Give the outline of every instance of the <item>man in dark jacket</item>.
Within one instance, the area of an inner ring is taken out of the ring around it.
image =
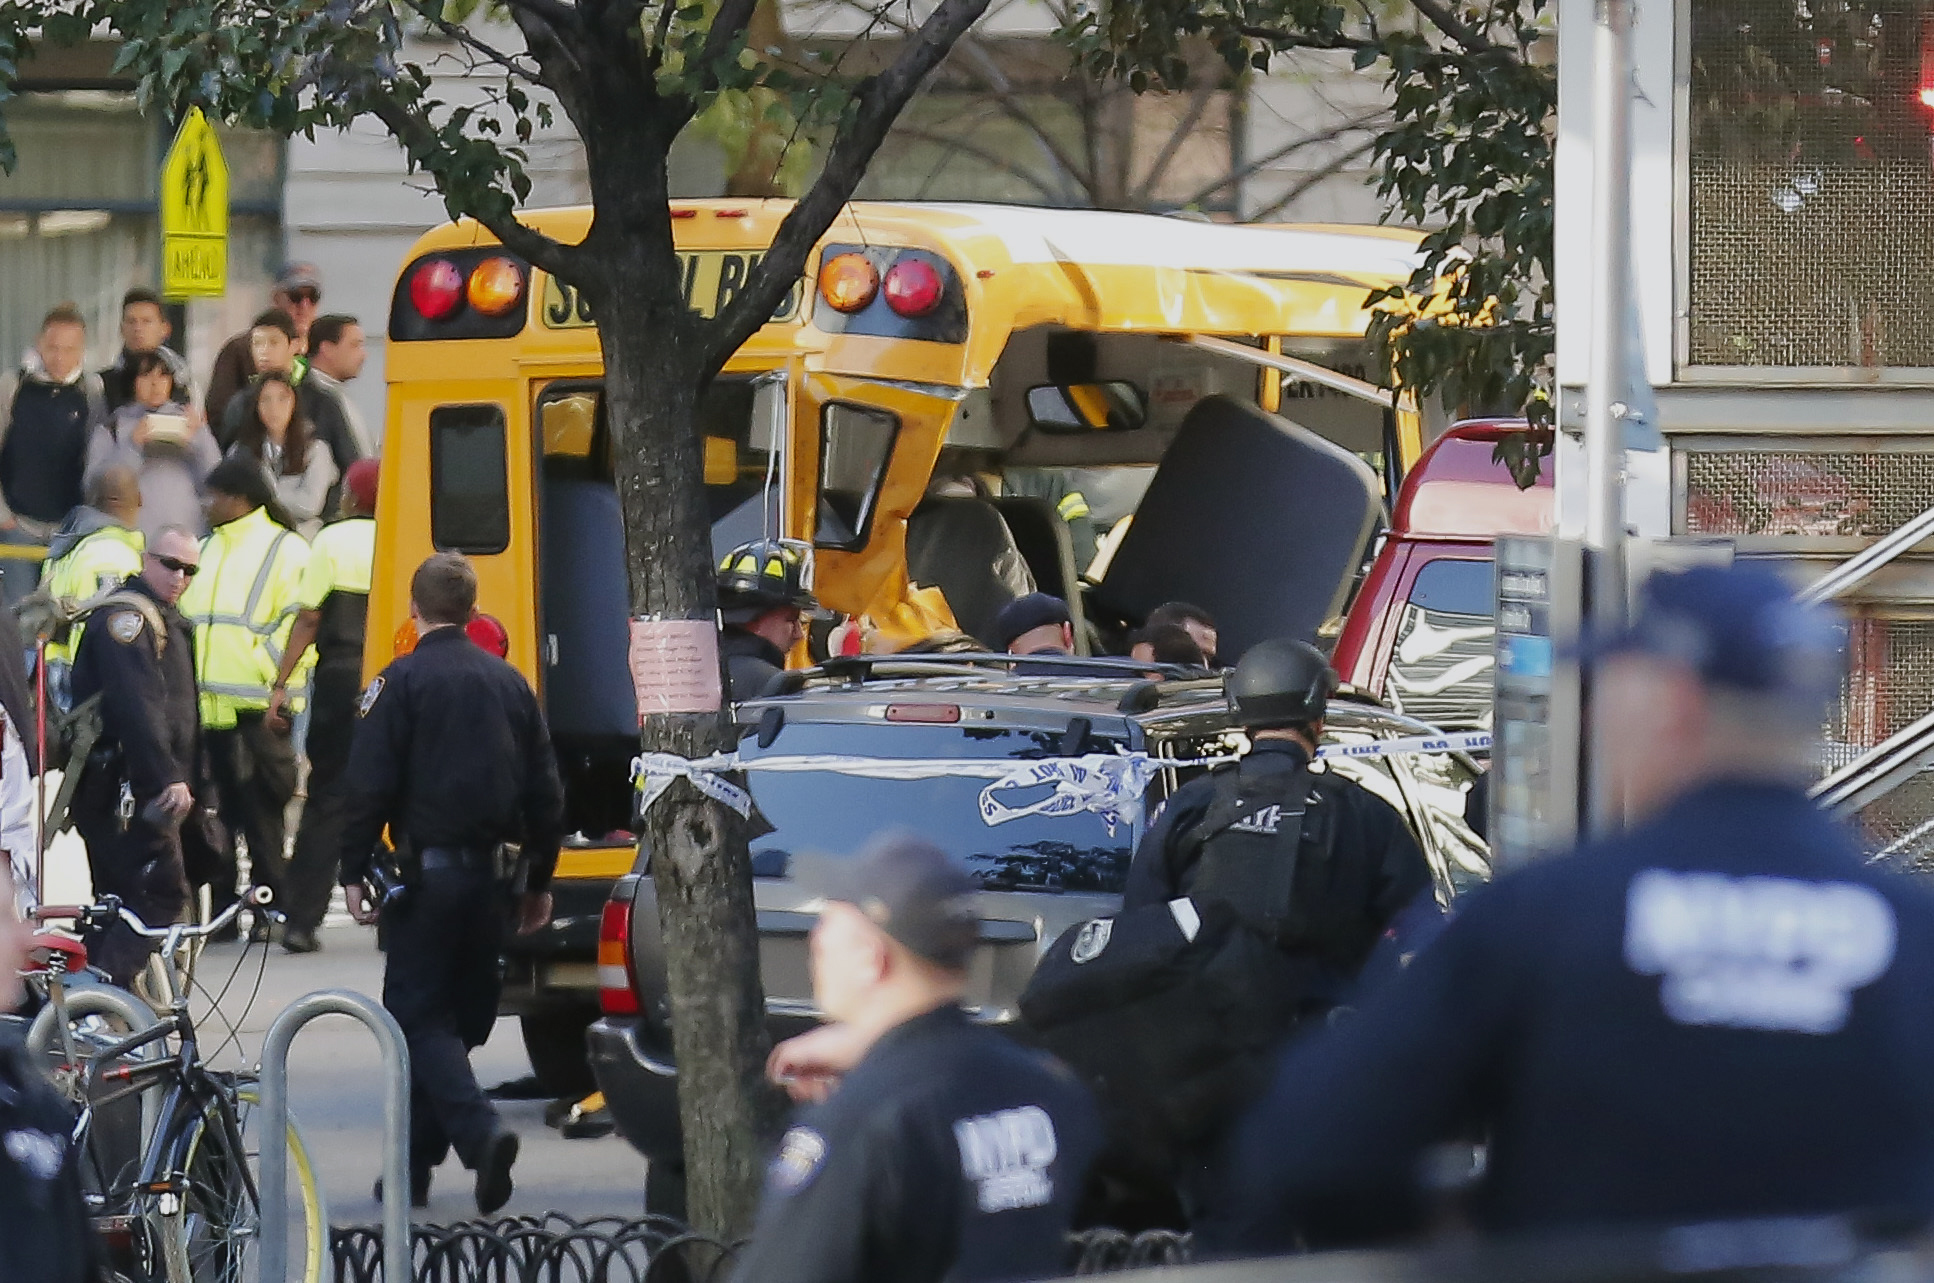
[[[817,607],[812,592],[812,556],[810,547],[794,540],[760,540],[735,548],[721,561],[718,572],[718,599],[721,623],[720,650],[726,666],[729,700],[734,703],[759,696],[785,666],[787,654],[806,637],[805,614]]]
[[[1242,1196],[1226,1237],[1243,1250],[1279,1250],[1298,1225],[1310,1241],[1345,1241],[1416,1228],[1423,1209],[1417,1172],[1427,1148],[1478,1131],[1490,1141],[1475,1212],[1493,1232],[1603,1229],[1873,1210],[1924,1219],[1934,1208],[1934,1038],[1925,1000],[1934,983],[1934,901],[1924,888],[1869,864],[1855,836],[1809,801],[1824,711],[1839,682],[1838,634],[1825,613],[1799,604],[1772,570],[1703,568],[1652,578],[1632,628],[1586,648],[1628,831],[1509,875],[1474,896],[1396,982],[1355,1016],[1284,1058],[1273,1089],[1243,1129],[1230,1187]]]
[[[133,362],[136,357],[151,352],[160,353],[175,384],[175,399],[187,405],[193,400],[194,383],[186,360],[167,344],[172,335],[172,327],[159,296],[145,286],[127,290],[122,302],[120,326],[122,348],[114,363],[100,372],[106,410],[110,414],[135,400]]]
[[[32,357],[17,375],[0,385],[0,478],[0,528],[15,529],[41,540],[47,539],[72,508],[81,503],[87,441],[93,426],[106,416],[99,379],[83,370],[86,332],[82,314],[70,304],[54,308],[45,318]]]
[[[939,849],[909,837],[892,837],[854,858],[843,885],[834,888],[810,938],[815,999],[832,1023],[776,1047],[768,1067],[772,1077],[808,1106],[798,1114],[772,1162],[757,1226],[735,1274],[736,1283],[954,1283],[1041,1278],[1060,1274],[1070,1222],[1100,1137],[1088,1093],[1060,1064],[973,1019],[961,1006],[978,934],[974,881]]]
[[[174,606],[199,566],[199,545],[186,531],[170,527],[142,557],[142,570],[96,611],[82,637],[71,681],[76,708],[99,693],[102,733],[84,766],[71,811],[86,846],[96,894],[114,893],[150,926],[178,921],[189,897],[181,843],[181,824],[206,792],[192,630]],[[118,924],[90,943],[90,957],[120,985],[127,986],[155,946]]]

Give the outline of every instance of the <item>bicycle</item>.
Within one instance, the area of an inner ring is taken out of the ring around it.
[[[153,1024],[113,1038],[86,1022],[93,1012],[139,1010],[121,1005],[142,1000],[106,984],[107,998],[84,998],[57,974],[45,977],[48,1006],[35,1021],[34,1043],[58,1052],[62,1069],[54,1077],[81,1110],[74,1134],[96,1219],[125,1274],[142,1283],[242,1283],[259,1236],[263,1217],[249,1126],[258,1099],[253,1073],[213,1070],[205,1062],[181,973],[182,945],[208,937],[233,921],[245,904],[240,901],[207,924],[151,927],[110,895],[93,906],[43,906],[33,912],[37,921],[70,920],[83,930],[100,930],[117,923],[162,946],[158,971],[162,993]],[[327,1218],[307,1148],[292,1120],[286,1137],[298,1195],[306,1263],[300,1279],[320,1283],[327,1260]],[[94,1132],[96,1120],[119,1101],[146,1096],[153,1118],[144,1119],[138,1157],[120,1162]],[[63,969],[74,971],[74,952],[59,949]]]

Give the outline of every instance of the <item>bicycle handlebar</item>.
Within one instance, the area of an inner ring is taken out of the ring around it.
[[[72,919],[86,926],[104,926],[118,919],[137,935],[151,940],[194,939],[212,935],[233,922],[245,906],[265,907],[273,901],[273,893],[267,886],[256,886],[208,923],[197,926],[179,923],[152,928],[131,910],[127,909],[115,895],[104,896],[98,904],[78,906],[38,906],[30,912],[35,920]]]

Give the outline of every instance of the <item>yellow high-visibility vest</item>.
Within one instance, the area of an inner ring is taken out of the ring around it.
[[[303,538],[272,521],[265,510],[259,509],[217,528],[202,544],[200,569],[180,601],[179,609],[195,628],[196,671],[203,725],[210,730],[234,727],[239,712],[265,710],[296,613],[316,603],[304,601],[301,586],[310,551]]]
[[[47,564],[43,571],[43,583],[53,597],[82,604],[109,591],[140,571],[145,540],[141,532],[110,524],[87,535],[61,557]],[[78,620],[70,626],[66,641],[50,643],[47,650],[48,659],[71,664],[76,656],[86,622]]]

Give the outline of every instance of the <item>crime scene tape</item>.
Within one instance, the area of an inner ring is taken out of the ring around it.
[[[909,759],[832,755],[776,755],[746,758],[733,751],[690,760],[673,754],[640,754],[632,763],[633,779],[641,794],[641,809],[648,809],[678,777],[689,779],[701,792],[743,816],[750,816],[753,800],[746,790],[723,777],[725,773],[746,771],[826,772],[897,781],[966,777],[991,780],[979,797],[979,812],[989,827],[1030,815],[1065,816],[1096,813],[1112,831],[1119,823],[1139,821],[1142,797],[1156,773],[1164,769],[1208,767],[1236,760],[1234,755],[1181,759],[1152,758],[1146,753],[1093,754],[1018,762],[989,759]],[[1490,732],[1464,732],[1322,746],[1317,757],[1358,759],[1399,755],[1478,751],[1491,747]],[[1049,787],[1049,794],[1013,803],[1005,795]]]

